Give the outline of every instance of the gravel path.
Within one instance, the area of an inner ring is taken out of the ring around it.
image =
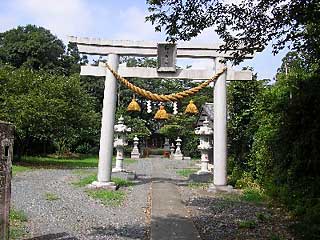
[[[145,214],[147,206],[147,199],[150,188],[151,160],[141,160],[127,167],[136,172],[140,177],[141,181],[132,187],[126,188],[127,197],[124,203],[121,207],[107,207],[103,205],[97,200],[92,199],[85,193],[83,188],[77,188],[71,184],[78,178],[74,170],[36,170],[22,173],[13,178],[12,202],[16,209],[22,210],[28,215],[28,230],[31,236],[37,239],[144,239],[146,234],[147,227]],[[46,200],[46,193],[54,194],[60,199],[52,201]]]
[[[129,170],[135,170],[139,177],[139,182],[133,186],[125,189],[127,197],[122,207],[106,207],[98,201],[91,198],[84,192],[84,188],[78,188],[70,184],[79,178],[77,171],[71,170],[35,170],[18,174],[13,180],[13,204],[16,209],[24,211],[28,216],[28,230],[33,240],[84,239],[148,239],[150,227],[150,199],[151,175],[154,160],[162,166],[162,173],[153,180],[164,180],[176,184],[181,195],[181,199],[188,211],[190,216],[203,240],[224,239],[295,239],[288,230],[292,221],[279,209],[270,209],[265,205],[240,201],[236,195],[225,195],[209,193],[197,185],[189,186],[187,178],[176,175],[177,169],[194,168],[194,161],[176,161],[157,158],[153,159],[139,160],[135,163],[128,166]],[[60,199],[53,201],[46,200],[46,193],[56,194]],[[241,222],[251,225],[243,228],[239,227]],[[90,171],[96,172],[96,168]]]

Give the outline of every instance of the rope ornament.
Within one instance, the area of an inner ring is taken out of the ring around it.
[[[137,94],[149,100],[161,102],[174,102],[193,95],[197,93],[206,87],[212,82],[217,80],[219,76],[223,74],[227,69],[227,67],[224,68],[219,71],[209,79],[204,82],[203,82],[197,86],[187,90],[180,92],[167,95],[164,95],[150,92],[150,91],[143,89],[131,83],[126,79],[121,76],[113,69],[106,63],[106,66],[118,81],[131,90]]]

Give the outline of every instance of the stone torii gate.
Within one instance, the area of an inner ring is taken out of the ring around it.
[[[169,43],[160,44],[155,42],[136,41],[106,40],[90,38],[69,37],[69,41],[77,44],[80,53],[91,55],[108,56],[108,65],[123,77],[134,77],[148,79],[153,79],[157,78],[166,79],[178,79],[207,80],[211,77],[219,70],[226,67],[226,64],[221,62],[221,60],[231,58],[234,51],[220,52],[219,49],[220,44],[198,44],[182,43],[172,48],[168,48]],[[227,69],[216,81],[214,87],[214,146],[213,150],[214,154],[214,172],[213,183],[208,190],[215,191],[228,191],[233,188],[227,185],[227,124],[226,81],[235,80],[252,80],[252,71],[235,71],[231,69]],[[117,81],[113,74],[109,71],[103,63],[99,63],[98,67],[89,65],[81,67],[81,75],[98,76],[105,76],[105,84],[102,115],[102,120],[97,181],[92,184],[97,187],[108,187],[112,188],[114,184],[111,180],[113,144],[113,138],[117,92]],[[175,69],[175,57],[186,58],[211,58],[215,63],[215,69],[198,70],[190,69]],[[119,56],[158,57],[160,64],[159,68],[127,67],[119,66]],[[253,55],[246,55],[246,58],[253,58]],[[159,58],[159,51],[161,55]]]

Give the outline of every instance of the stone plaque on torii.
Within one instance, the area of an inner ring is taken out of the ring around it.
[[[234,50],[221,52],[220,49],[221,44],[198,44],[182,43],[171,47],[167,47],[169,43],[162,43],[141,41],[117,40],[106,40],[90,38],[69,37],[69,41],[77,44],[80,53],[91,55],[108,56],[108,65],[125,78],[132,77],[146,79],[153,79],[157,78],[166,79],[176,79],[207,80],[212,77],[214,73],[226,67],[222,60],[232,58]],[[209,190],[227,190],[231,189],[227,185],[227,126],[226,81],[239,80],[252,80],[252,71],[235,71],[229,68],[215,81],[214,90],[214,144],[213,148],[214,156],[214,176],[213,183]],[[96,66],[87,65],[81,67],[81,75],[98,76],[105,76],[105,82],[104,97],[103,103],[101,134],[100,144],[97,187],[112,185],[111,179],[113,144],[113,129],[115,118],[117,90],[117,81],[113,74],[107,68],[103,62]],[[186,69],[175,69],[175,57],[186,58],[206,58],[213,59],[213,64],[216,68],[202,70]],[[158,57],[159,68],[129,67],[119,66],[119,56]],[[245,58],[253,58],[253,55],[246,55]],[[157,55],[159,51],[162,55]]]

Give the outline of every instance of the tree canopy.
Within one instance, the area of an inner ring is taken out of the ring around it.
[[[94,101],[84,90],[80,83],[79,76],[74,75],[69,77],[49,74],[45,72],[36,72],[26,68],[15,69],[10,66],[0,67],[0,119],[11,122],[16,126],[16,142],[22,154],[27,152],[32,153],[39,151],[37,144],[41,146],[46,145],[49,149],[52,145],[60,152],[75,150],[76,147],[84,143],[91,144],[96,142],[100,120],[100,115],[94,111]]]
[[[52,72],[62,73],[68,75],[72,73],[79,72],[79,67],[78,63],[82,60],[86,61],[86,58],[80,59],[79,53],[75,44],[69,44],[67,50],[62,41],[55,36],[48,30],[42,27],[38,27],[34,25],[28,25],[26,26],[18,26],[17,28],[9,30],[0,34],[0,63],[10,65],[18,68],[22,66],[36,70],[43,69]]]
[[[240,61],[242,56],[248,53],[253,53],[255,49],[264,49],[271,41],[273,45],[273,52],[276,53],[288,44],[294,50],[307,53],[308,55],[317,56],[317,61],[319,60],[320,52],[320,18],[318,17],[320,13],[320,6],[318,0],[260,0],[256,1],[248,0],[241,0],[240,4],[230,3],[230,1],[212,0],[148,0],[150,14],[146,19],[154,24],[157,31],[165,31],[170,41],[183,40],[189,40],[199,34],[206,28],[214,26],[216,32],[225,43],[222,50],[235,49],[242,49],[234,55],[236,64]]]

